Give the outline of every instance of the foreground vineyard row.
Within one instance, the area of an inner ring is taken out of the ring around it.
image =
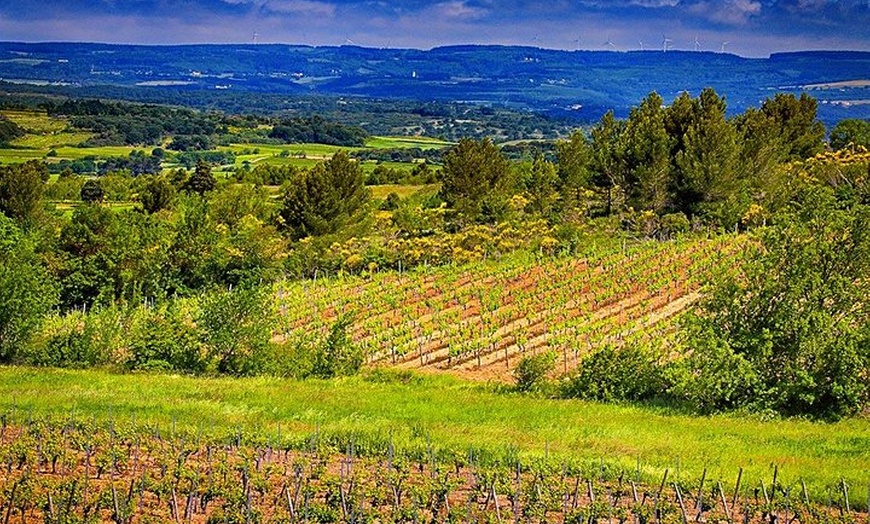
[[[392,522],[539,523],[654,522],[658,523],[715,522],[866,522],[867,516],[850,504],[849,487],[845,482],[828,490],[826,504],[816,504],[803,483],[788,486],[778,482],[776,470],[769,484],[742,482],[739,471],[731,481],[707,478],[679,479],[679,472],[662,471],[659,481],[643,483],[638,472],[614,471],[603,464],[571,465],[540,461],[524,463],[515,457],[481,457],[472,450],[464,455],[437,453],[431,448],[402,453],[389,446],[386,450],[356,449],[354,441],[341,443],[315,437],[297,443],[295,450],[279,445],[248,445],[240,437],[207,442],[200,438],[160,435],[157,431],[101,429],[76,424],[56,425],[33,422],[7,428],[4,419],[0,440],[0,517],[5,522],[111,522],[127,524],[146,522],[350,522]]]
[[[593,347],[651,341],[666,342],[673,336],[674,320],[700,297],[699,288],[714,271],[729,267],[742,242],[739,237],[727,235],[712,238],[642,243],[626,247],[612,246],[594,251],[582,257],[565,257],[540,260],[529,257],[462,267],[435,268],[428,271],[281,284],[278,294],[283,321],[282,339],[302,343],[325,333],[341,313],[353,314],[352,339],[365,348],[371,362],[414,368],[449,370],[471,378],[505,378],[521,356],[551,350],[559,356],[561,368],[567,373]]]

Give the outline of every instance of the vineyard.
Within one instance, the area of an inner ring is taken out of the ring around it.
[[[702,284],[716,271],[729,268],[742,240],[735,236],[720,237],[592,248],[583,256],[548,258],[520,257],[463,267],[447,267],[407,273],[376,274],[370,277],[350,277],[283,283],[277,292],[283,322],[280,339],[301,345],[325,334],[341,314],[352,315],[352,340],[363,347],[371,363],[426,370],[445,370],[474,379],[505,379],[522,356],[550,350],[558,354],[561,372],[569,372],[592,348],[642,342],[669,343],[674,340],[676,318],[699,298]]]
[[[863,522],[867,517],[850,503],[849,485],[844,481],[826,493],[827,500],[809,492],[805,483],[782,482],[775,468],[769,482],[745,480],[740,468],[730,480],[708,477],[706,468],[699,478],[688,478],[678,470],[664,470],[654,482],[641,480],[641,470],[616,470],[603,463],[574,464],[543,459],[527,461],[508,450],[498,457],[470,448],[467,453],[447,455],[430,447],[399,451],[391,443],[321,438],[317,433],[288,445],[278,436],[251,439],[241,433],[215,440],[194,432],[163,433],[157,428],[110,425],[104,428],[72,420],[54,424],[40,420],[9,427],[4,415],[0,438],[0,516],[4,523],[138,522],[457,522],[506,523],[559,522],[569,523],[622,522],[655,523],[720,522]]]

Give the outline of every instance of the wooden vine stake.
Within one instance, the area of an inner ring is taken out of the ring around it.
[[[743,468],[741,467],[738,472],[738,474],[731,506],[733,510],[736,505],[739,494],[739,491],[743,472]]]

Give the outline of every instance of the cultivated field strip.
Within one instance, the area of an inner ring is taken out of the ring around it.
[[[786,522],[846,524],[866,521],[867,516],[843,479],[835,492],[827,492],[828,504],[814,503],[804,483],[786,488],[774,468],[771,484],[743,480],[743,469],[737,469],[736,480],[708,476],[706,467],[699,479],[669,471],[648,471],[619,469],[604,463],[551,463],[512,456],[496,457],[469,450],[467,454],[448,454],[434,448],[403,450],[376,442],[329,442],[318,434],[293,446],[274,441],[251,443],[241,438],[207,439],[189,434],[161,434],[158,428],[111,426],[105,429],[69,421],[63,424],[34,421],[9,427],[4,416],[0,436],[0,516],[6,524],[97,522],[132,524],[155,522],[202,524],[217,522],[350,523],[366,522],[564,523],[658,522],[664,524],[696,522],[747,523]]]
[[[364,347],[370,363],[415,369],[446,370],[474,378],[507,378],[522,355],[555,350],[564,371],[572,369],[585,354],[597,347],[650,341],[671,340],[675,319],[700,298],[700,286],[716,270],[729,268],[742,243],[741,237],[727,235],[710,238],[645,243],[590,250],[584,257],[520,258],[457,267],[451,266],[404,273],[377,274],[366,277],[341,277],[280,284],[277,294],[283,321],[281,339],[291,343],[309,343],[323,336],[341,313],[354,315],[350,333],[355,343]]]

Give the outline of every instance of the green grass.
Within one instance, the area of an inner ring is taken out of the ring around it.
[[[7,164],[22,163],[31,160],[40,160],[45,158],[47,151],[43,150],[25,149],[0,148],[0,164]]]
[[[803,478],[818,498],[842,477],[859,491],[870,484],[870,421],[858,418],[829,425],[798,420],[770,421],[734,416],[696,417],[648,408],[535,398],[497,391],[486,385],[467,383],[451,377],[381,374],[386,380],[358,377],[326,381],[297,381],[268,378],[192,378],[176,376],[6,367],[0,369],[0,411],[19,415],[87,418],[105,422],[135,420],[139,423],[231,434],[239,430],[301,439],[318,430],[321,434],[393,439],[401,447],[432,445],[461,452],[472,446],[498,453],[512,446],[524,456],[541,456],[545,449],[552,460],[590,463],[600,461],[632,472],[639,459],[646,479],[653,483],[669,467],[672,479],[697,479],[705,467],[709,478],[733,485],[738,467],[743,467],[745,485],[758,485],[759,479],[769,483],[775,464],[779,467],[780,481],[788,488]]]
[[[439,139],[426,137],[389,137],[375,136],[369,138],[366,142],[366,147],[370,148],[383,149],[417,148],[424,149],[436,149],[450,146],[454,144]]]
[[[12,142],[12,145],[16,147],[39,149],[47,151],[51,149],[68,146],[76,146],[90,139],[95,134],[86,132],[59,132],[59,133],[40,135],[28,135]]]
[[[372,198],[376,200],[384,200],[389,194],[395,192],[401,198],[406,198],[422,191],[429,191],[434,194],[439,186],[438,184],[418,185],[399,185],[387,184],[385,185],[368,186],[372,193]]]
[[[37,134],[56,133],[65,130],[68,124],[66,119],[49,117],[47,113],[43,111],[11,110],[2,110],[0,113],[8,118],[23,128],[30,133]]]
[[[67,146],[20,149],[14,148],[6,148],[0,149],[0,163],[19,163],[31,160],[44,160],[50,163],[59,161],[64,159],[69,160],[81,159],[89,156],[100,157],[125,157],[135,150],[142,150],[149,154],[152,150],[151,146],[146,148],[130,146],[107,146],[83,148]],[[51,142],[50,137],[40,137],[28,136],[26,140]],[[57,156],[45,157],[51,148],[57,152]],[[62,136],[71,134],[58,135],[54,140],[65,141]]]

